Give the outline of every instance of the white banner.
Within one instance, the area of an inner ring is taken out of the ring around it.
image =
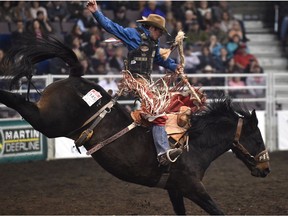
[[[278,111],[278,125],[278,150],[288,150],[288,111]]]
[[[262,135],[263,140],[266,145],[266,138],[265,123],[265,111],[256,111],[256,115],[258,120],[258,127]]]
[[[79,148],[81,152],[81,154],[78,152],[76,148],[73,140],[68,138],[62,137],[58,137],[60,138],[55,138],[55,159],[74,158],[76,158],[91,157],[86,155],[86,149],[82,146]]]

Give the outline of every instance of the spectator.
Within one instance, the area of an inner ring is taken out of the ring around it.
[[[250,76],[246,78],[246,84],[250,86],[252,85],[255,86],[264,86],[266,85],[266,81],[265,77],[261,76],[256,76],[254,77]],[[265,90],[263,89],[248,89],[249,93],[255,97],[260,96],[258,97],[264,96]],[[255,74],[263,74],[263,70],[260,66],[259,64],[254,64],[251,68],[249,72]]]
[[[176,4],[174,8],[174,15],[176,20],[181,20],[182,23],[186,22],[185,21],[185,13],[187,10],[191,10],[193,13],[198,22],[199,22],[199,13],[196,6],[194,1],[192,0],[190,1],[185,1],[184,4],[181,5],[181,2],[174,1],[173,3]]]
[[[246,86],[244,81],[241,80],[241,77],[232,77],[228,82],[228,86],[233,88],[244,87]],[[247,93],[246,89],[232,89],[234,90],[229,90],[229,95],[236,98],[241,96],[239,95],[241,94],[245,94]]]
[[[114,11],[114,17],[113,22],[117,23],[122,26],[124,27],[128,27],[130,22],[131,21],[127,18],[126,17],[126,10],[125,6],[122,6],[118,8]]]
[[[76,21],[80,19],[82,15],[81,16],[84,7],[83,3],[80,1],[69,1],[71,2],[67,2],[67,8],[68,12],[70,15],[69,19],[67,20],[70,21]]]
[[[94,34],[90,34],[89,40],[87,44],[83,46],[83,50],[85,54],[88,58],[90,58],[96,54],[96,50],[100,47],[100,40],[99,42],[100,38],[96,35]]]
[[[25,33],[25,26],[22,20],[18,20],[16,23],[16,30],[14,30],[11,34],[11,39],[13,42],[13,44],[18,44],[18,46],[21,42],[20,40],[22,35]]]
[[[119,72],[123,70],[124,69],[124,65],[123,48],[121,47],[117,47],[114,55],[109,61],[109,65],[112,71],[113,70]]]
[[[227,49],[223,46],[222,48],[221,46],[220,52],[220,56],[216,56],[215,60],[216,68],[219,73],[228,73],[229,63],[231,59],[231,58],[228,57],[228,53]]]
[[[228,31],[228,38],[231,39],[232,39],[233,36],[237,34],[240,38],[241,41],[243,41],[243,34],[240,24],[237,20],[233,20],[231,28]]]
[[[220,55],[220,51],[223,46],[222,45],[218,40],[219,39],[215,36],[217,35],[212,35],[210,36],[209,45],[209,49],[211,53],[213,56],[214,57],[219,57]]]
[[[198,17],[201,21],[199,23],[202,30],[205,30],[206,28],[204,22],[205,18],[205,14],[208,12],[212,14],[212,9],[213,8],[209,7],[208,1],[200,1],[199,3],[199,7],[197,7],[197,11],[199,12],[198,15]]]
[[[200,63],[199,57],[197,56],[201,53],[197,52],[193,52],[193,48],[189,48],[189,47],[184,50],[185,59],[185,63],[184,72],[188,74],[192,74],[197,72],[197,67]]]
[[[174,28],[176,21],[175,19],[172,11],[168,11],[166,14],[166,27],[168,32],[172,32]]]
[[[198,67],[201,70],[205,70],[204,68],[208,65],[214,69],[212,70],[214,70],[216,63],[215,65],[215,61],[212,55],[208,46],[203,46],[201,54],[199,57],[200,63]]]
[[[185,19],[183,23],[184,29],[185,32],[189,31],[193,22],[195,21],[195,22],[199,21],[197,19],[197,17],[192,10],[186,10],[185,13]]]
[[[104,65],[104,71],[106,71],[106,65],[108,60],[107,57],[106,53],[104,49],[104,48],[99,47],[101,48],[99,48],[97,49],[94,56],[92,58],[92,63],[93,67],[98,67],[99,64]],[[96,72],[97,74],[97,71],[102,73],[102,69],[101,67],[97,69]]]
[[[47,20],[48,18],[48,16],[46,8],[41,6],[40,5],[39,1],[33,1],[31,2],[30,13],[33,19],[36,19],[37,17],[37,13],[40,11],[44,12],[43,13],[44,19]]]
[[[212,13],[208,11],[208,13],[207,11],[203,17],[203,31],[204,29],[207,33],[211,33],[210,32],[212,28],[214,23],[212,15]]]
[[[199,7],[198,5],[197,10],[201,13],[199,14],[203,17],[207,12],[212,12],[211,6],[210,8],[209,5],[208,1],[201,0],[203,1],[199,1]]]
[[[91,15],[90,11],[86,8],[84,8],[83,7],[82,12],[79,19],[77,20],[77,24],[80,28],[82,32],[88,32],[90,28],[96,25],[96,24],[92,16]]]
[[[69,13],[67,9],[67,7],[66,2],[62,1],[51,1],[47,3],[47,10],[48,16],[50,21],[55,22],[67,22],[67,21],[71,15]]]
[[[241,42],[241,40],[239,36],[239,35],[236,34],[232,36],[232,40],[231,38],[227,44],[226,43],[226,48],[228,52],[228,57],[231,58],[233,57],[235,52],[238,48]]]
[[[221,14],[225,13],[224,12],[228,13],[228,14],[230,18],[238,21],[240,25],[243,35],[243,42],[246,42],[250,40],[246,37],[246,30],[244,24],[245,23],[241,20],[237,19],[236,20],[233,16],[232,10],[227,1],[219,1],[219,5],[215,7],[213,7],[213,18],[218,21],[219,19],[221,22]]]
[[[82,44],[85,38],[85,35],[81,30],[80,28],[76,23],[72,28],[70,33],[64,37],[64,41],[67,46],[72,47],[72,42],[75,37],[78,37],[80,41],[81,45]]]
[[[280,38],[283,46],[284,48],[287,44],[288,24],[288,15],[284,17],[281,24],[280,33]]]
[[[174,4],[173,6],[173,1],[171,0],[164,0],[166,1],[161,1],[159,2],[158,0],[159,5],[160,3],[159,8],[162,12],[163,10],[163,12],[166,16],[166,20],[167,18],[167,14],[168,12],[172,12],[173,14]]]
[[[81,44],[81,39],[80,41],[79,37],[75,36],[72,39],[72,47],[71,47],[73,51],[76,55],[78,58],[79,59],[84,59],[86,57],[85,54],[82,49]]]
[[[2,2],[0,9],[0,22],[3,22],[12,23],[13,17],[13,13],[11,3],[10,1],[6,1]]]
[[[115,95],[115,94],[118,90],[118,86],[116,81],[115,78],[114,78],[108,77],[110,78],[103,78],[99,80],[98,85],[99,85],[105,89],[109,94],[110,92],[112,96]],[[111,75],[114,74],[110,72],[106,74]]]
[[[92,34],[96,35],[96,36],[99,40],[100,41],[104,41],[104,38],[102,32],[99,27],[98,25],[94,25],[96,26],[92,26],[89,30],[89,33]],[[88,39],[89,41],[89,36]]]
[[[212,9],[213,19],[215,19],[215,21],[220,21],[221,23],[222,17],[223,12],[227,12],[231,18],[232,16],[233,18],[233,15],[231,7],[229,6],[229,2],[227,1],[221,0],[217,6],[213,6]]]
[[[143,11],[147,4],[147,2],[145,1],[133,1],[129,2],[132,4],[133,11],[134,10],[141,12]]]
[[[285,1],[281,2],[278,2],[277,5],[279,8],[279,36],[282,44],[281,44],[285,52],[285,46],[287,46],[288,34],[288,7],[287,2],[283,2]]]
[[[208,33],[204,32],[206,31],[201,30],[198,22],[194,21],[191,26],[191,29],[187,32],[186,37],[187,35],[186,41],[187,45],[191,45],[195,51],[200,51],[202,47],[208,39],[209,38]]]
[[[90,63],[89,59],[84,56],[80,59],[79,58],[80,63],[83,68],[83,74],[86,75],[92,74],[96,74],[96,71],[95,71]],[[93,80],[96,81],[98,80]]]
[[[180,30],[183,30],[183,23],[180,21],[176,21],[174,25],[174,27],[171,33],[171,37],[173,41],[174,40]],[[187,39],[183,42],[186,43],[187,43],[187,40],[191,40],[190,39],[188,36]]]
[[[115,11],[123,6],[127,9],[131,7],[134,7],[132,6],[130,1],[100,1],[98,5],[99,6],[103,9],[101,10],[110,10]],[[145,0],[144,3],[145,5]],[[137,8],[136,10],[138,10]],[[140,13],[139,14],[140,16]]]
[[[233,20],[227,11],[224,11],[222,14],[220,22],[220,26],[221,30],[227,33],[228,33],[229,29],[231,29],[232,28]]]
[[[149,0],[147,3],[146,7],[145,7],[141,13],[141,16],[147,17],[151,14],[156,14],[161,16],[165,18],[166,17],[163,11],[161,11],[161,9],[157,7],[157,2],[154,0]]]
[[[250,76],[246,78],[246,82],[245,82],[247,86],[266,86],[266,81],[265,77],[261,76]],[[255,98],[258,98],[265,97],[265,88],[261,89],[257,89],[249,88],[248,91],[251,96]],[[263,69],[257,64],[256,64],[251,68],[250,73],[261,74],[263,73]],[[257,109],[264,109],[265,107],[265,103],[263,102],[256,102],[255,104]]]
[[[100,63],[96,65],[95,68],[95,73],[101,75],[106,75],[107,74],[106,65],[105,63]]]
[[[208,76],[202,78],[198,80],[197,85],[200,86],[223,86],[224,84],[224,79],[222,78],[216,78],[208,75],[215,73],[215,67],[214,69],[211,65],[207,65],[202,69],[202,73]],[[207,96],[208,97],[213,97],[215,93],[214,90],[206,90],[205,93]]]
[[[251,62],[255,61],[255,63],[258,63],[258,61],[255,56],[247,52],[247,48],[246,44],[241,44],[237,50],[234,56],[234,60],[236,65],[244,72],[245,68],[246,70],[249,66]]]
[[[30,22],[28,23],[26,29],[27,27],[27,32],[39,38],[42,38],[45,33],[45,31],[38,20],[37,19],[33,20],[30,24]]]
[[[256,59],[251,59],[249,62],[249,63],[246,67],[244,71],[244,73],[263,73],[263,69],[260,65]]]
[[[13,17],[13,21],[15,21],[22,20],[26,25],[26,21],[27,22],[32,20],[32,17],[28,6],[26,2],[24,1],[18,1],[17,5],[12,8]]]
[[[116,47],[121,44],[123,43],[120,42],[116,42],[114,46],[114,43],[107,43],[103,44],[106,46],[101,46],[104,48],[106,56],[107,62],[106,61],[107,65],[108,66],[109,66],[108,61],[110,59],[115,55],[115,47]]]
[[[231,59],[228,61],[228,64],[227,73],[231,73],[230,74],[239,72],[241,73],[244,71],[241,71],[235,63],[235,62],[233,58],[229,58]]]
[[[218,39],[219,42],[223,45],[227,43],[228,41],[228,37],[227,33],[222,30],[220,26],[221,23],[219,21],[215,21],[210,29],[209,33],[210,37],[211,35],[215,35]]]
[[[36,18],[39,22],[42,27],[42,30],[43,28],[45,34],[49,34],[53,33],[53,29],[51,24],[47,18],[48,17],[44,15],[43,11],[39,10],[37,13]]]

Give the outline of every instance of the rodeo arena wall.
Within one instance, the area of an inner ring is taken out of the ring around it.
[[[77,151],[73,140],[64,137],[60,137],[52,139],[46,137],[37,131],[17,114],[12,118],[2,118],[0,121],[0,163],[13,162],[19,162],[35,160],[45,160],[71,158],[79,158],[88,157],[84,148],[80,148],[81,154]],[[263,109],[256,110],[257,116],[259,121],[258,125],[263,137],[269,151],[288,150],[288,111],[283,104],[281,111],[277,104],[281,102],[287,102],[288,98],[284,97],[277,97],[276,89],[285,87],[275,85],[275,79],[279,77],[288,79],[288,74],[264,74],[260,74],[268,79],[267,85],[259,87],[266,89],[266,94],[261,98],[233,98],[234,101],[246,104],[252,109],[256,103],[263,103]],[[66,78],[68,76],[58,75],[45,75],[32,77],[36,80],[47,85],[55,80]],[[107,79],[112,79],[117,80],[121,78],[121,75],[86,75],[86,79],[96,79],[100,80]],[[216,91],[222,90],[226,92],[232,89],[235,90],[235,87],[223,86],[202,86],[203,91],[208,91],[212,89]],[[203,77],[212,76],[224,78],[228,80],[231,75],[227,74],[211,74],[213,75],[194,74],[187,77]],[[124,106],[134,106],[134,100],[118,100]],[[2,114],[15,112],[1,104],[1,112]],[[37,98],[39,93],[31,89],[31,93]],[[156,79],[163,76],[163,74],[155,74],[152,76]],[[244,89],[255,88],[255,86],[245,86],[238,89]],[[21,90],[24,95],[27,91],[24,85]],[[233,74],[233,77],[238,76],[248,76],[241,74]],[[249,76],[259,76],[259,74],[249,74]],[[61,121],[61,115],[58,120]]]
[[[250,71],[246,73],[240,70],[232,71],[228,67],[221,71],[215,66],[202,63],[203,52],[202,47],[195,50],[193,39],[189,38],[189,32],[184,32],[188,34],[185,46],[185,54],[186,64],[185,71],[192,85],[201,87],[203,91],[207,93],[208,104],[214,93],[223,93],[232,97],[233,101],[245,103],[251,111],[255,108],[259,122],[259,126],[268,150],[273,151],[288,150],[288,84],[287,51],[279,38],[279,33],[281,29],[281,11],[276,7],[271,7],[271,2],[254,7],[257,8],[266,6],[270,8],[275,16],[269,20],[260,12],[253,17],[249,16],[240,10],[241,6],[239,2],[229,2],[235,11],[234,17],[245,29],[247,40],[243,43],[249,52],[256,57],[260,71]],[[19,162],[35,160],[45,160],[86,157],[86,151],[82,146],[80,155],[76,149],[73,140],[62,137],[49,139],[34,129],[17,113],[0,103],[0,163]],[[122,60],[127,55],[127,50],[117,42],[117,44],[103,42],[107,39],[111,39],[110,35],[101,30],[98,34],[97,42],[98,50],[92,57],[92,61],[88,61],[88,66],[85,78],[97,82],[107,90],[117,91],[117,82],[122,78],[121,69],[114,68],[112,59],[116,60],[116,51],[121,53]],[[67,72],[58,60],[52,59],[35,65],[35,73],[33,77],[34,87],[30,91],[30,101],[37,100],[41,95],[37,93],[56,80],[67,78]],[[68,43],[74,27],[78,25],[81,32],[81,18],[66,18],[60,21],[50,15],[51,9],[47,2],[41,2],[41,6],[47,13],[49,24],[53,30],[52,34],[60,40]],[[15,18],[7,19],[0,14],[0,61],[12,44],[18,28]],[[135,20],[141,17],[141,11],[134,5],[124,4],[123,9],[128,19]],[[132,97],[121,97],[118,102],[131,111],[136,108]],[[112,10],[118,10],[105,1],[101,5],[105,14],[112,19],[115,15]],[[162,67],[157,67],[152,75],[153,79],[160,79],[165,72]],[[27,93],[27,81],[22,79],[19,91],[24,95]],[[7,79],[1,76],[0,84],[1,89],[7,89]],[[160,45],[165,47],[170,39],[166,37],[160,40]],[[202,43],[211,45],[210,33]],[[82,41],[80,50],[84,50],[89,41]],[[220,6],[215,2],[210,2],[212,10]],[[169,31],[174,32],[175,28],[166,19],[169,26]],[[173,52],[170,57],[178,60],[177,52]],[[17,2],[11,2],[9,10],[17,6]],[[69,7],[69,2],[62,2],[62,7]],[[221,45],[227,47],[229,42],[224,40]],[[0,7],[3,12],[5,2],[1,2]],[[103,63],[99,56],[106,55]],[[26,2],[28,12],[31,2]],[[248,10],[248,7],[242,5],[242,10]],[[78,4],[84,9],[84,3]],[[260,79],[264,82],[252,82]],[[24,27],[28,22],[21,22]],[[158,2],[159,7],[165,6]],[[183,17],[184,22],[189,17]],[[57,73],[51,71],[57,69]],[[179,19],[182,17],[173,17]],[[58,120],[61,121],[61,115]]]

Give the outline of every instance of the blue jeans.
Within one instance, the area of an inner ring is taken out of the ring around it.
[[[154,142],[156,148],[157,154],[158,156],[167,152],[170,148],[168,140],[166,131],[165,130],[165,126],[153,125],[152,127],[152,131]]]

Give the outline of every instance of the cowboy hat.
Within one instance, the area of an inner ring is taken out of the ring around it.
[[[166,32],[167,33],[168,33],[166,28],[165,27],[165,22],[166,22],[164,17],[161,16],[156,14],[149,14],[149,16],[147,17],[142,17],[142,20],[139,20],[135,21],[143,24],[145,24],[150,25],[158,28]]]

